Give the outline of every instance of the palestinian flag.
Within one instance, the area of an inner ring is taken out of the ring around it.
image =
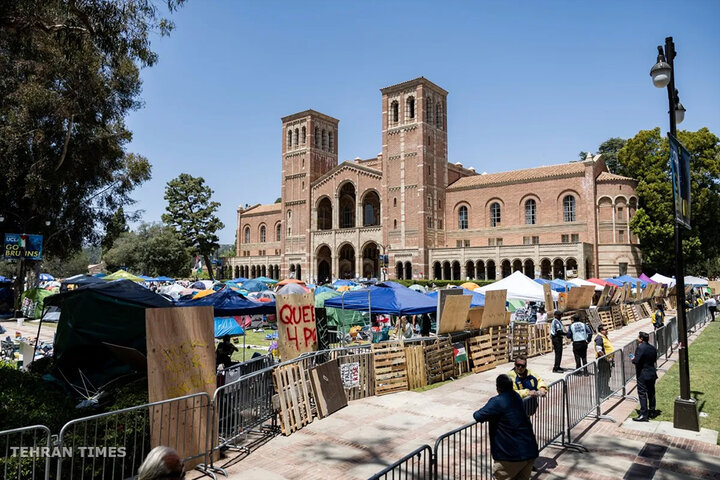
[[[467,361],[467,355],[464,342],[460,342],[453,344],[454,352],[454,363],[459,363]]]

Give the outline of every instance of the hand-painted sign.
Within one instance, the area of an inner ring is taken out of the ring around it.
[[[4,245],[4,259],[19,259],[42,260],[43,236],[41,235],[6,233]]]
[[[313,294],[309,292],[304,294],[277,295],[276,302],[278,329],[279,333],[278,345],[282,361],[287,361],[297,357],[303,353],[317,350],[318,342]]]
[[[340,364],[340,374],[344,388],[351,388],[356,387],[360,385],[360,367],[358,362],[354,362],[350,363]]]

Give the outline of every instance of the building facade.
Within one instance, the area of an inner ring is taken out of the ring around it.
[[[281,194],[279,203],[237,209],[237,256],[228,260],[229,275],[246,277],[297,278],[310,282],[322,282],[339,278],[418,279],[498,279],[519,270],[532,277],[556,278],[628,275],[640,274],[641,253],[628,225],[637,207],[636,180],[609,173],[601,156],[589,156],[583,161],[483,175],[458,163],[449,163],[447,153],[447,91],[422,77],[381,89],[382,109],[382,150],[375,158],[338,163],[338,120],[311,109],[282,118],[282,161]]]

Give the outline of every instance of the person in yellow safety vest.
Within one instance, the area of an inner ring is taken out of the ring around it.
[[[614,364],[612,357],[606,357],[615,350],[607,337],[607,326],[601,325],[598,330],[599,332],[594,341],[596,358],[599,358],[598,363],[598,383],[599,387],[598,392],[601,399],[609,396],[612,392],[609,384],[611,376],[611,371]]]
[[[656,306],[656,311],[652,314],[651,319],[653,325],[656,330],[664,325],[664,317],[665,317],[663,305],[659,302]]]
[[[527,358],[524,356],[518,356],[515,360],[515,368],[510,371],[508,375],[513,382],[515,391],[523,398],[530,396],[544,396],[547,392],[547,385],[543,379],[527,368]]]
[[[696,300],[696,306],[701,306],[704,302],[701,296],[698,296]]]

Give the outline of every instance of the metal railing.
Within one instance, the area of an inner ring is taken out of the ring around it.
[[[126,478],[134,476],[145,457],[154,445],[168,446],[177,450],[185,463],[195,460],[203,460],[196,468],[206,471],[205,467],[208,463],[208,445],[211,435],[212,405],[208,393],[199,393],[72,420],[64,425],[60,432],[57,445],[60,451],[67,451],[71,454],[57,459],[57,478],[87,479],[106,478]]]
[[[433,452],[428,445],[423,445],[386,468],[371,477],[370,480],[429,480],[433,478]]]
[[[50,472],[50,462],[51,432],[46,426],[34,425],[0,432],[0,471],[3,479],[8,480],[42,479],[48,480]],[[47,449],[43,452],[39,451],[41,448]]]
[[[488,423],[477,423],[473,422],[446,433],[438,438],[435,443],[434,450],[435,470],[434,468],[435,479],[446,479],[451,480],[460,478],[467,479],[492,479],[492,460],[488,430]]]
[[[271,367],[277,363],[275,359],[270,355],[262,355],[244,362],[233,365],[218,372],[219,374],[224,376],[225,383],[231,383],[242,376]]]
[[[565,439],[565,407],[566,385],[565,379],[560,379],[548,385],[546,396],[530,397],[525,397],[524,402],[526,412],[529,416],[539,449],[541,450],[555,443],[560,437],[563,444]]]

